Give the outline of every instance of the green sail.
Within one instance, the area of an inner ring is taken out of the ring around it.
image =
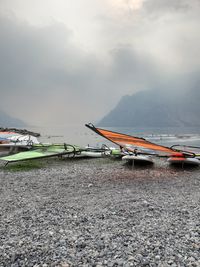
[[[56,144],[52,145],[35,145],[33,149],[28,151],[22,152],[15,154],[3,157],[0,158],[0,160],[2,160],[8,162],[15,162],[27,160],[43,158],[58,156],[60,156],[70,154],[74,154],[80,151],[80,148],[77,146],[62,144]]]

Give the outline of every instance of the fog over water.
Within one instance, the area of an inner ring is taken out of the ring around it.
[[[112,127],[106,127],[106,129],[113,131],[130,135],[144,138],[152,142],[167,146],[171,146],[175,144],[186,145],[199,146],[200,142],[200,127],[189,127],[185,128],[183,127],[173,128],[175,127],[167,128],[148,128],[120,127],[116,128]],[[106,140],[106,139],[95,133],[83,125],[81,126],[71,126],[49,127],[35,127],[29,128],[32,130],[41,134],[39,141],[45,143],[62,143],[73,144],[83,146],[87,146],[87,145],[100,147],[104,144],[108,144],[110,146],[116,146],[116,145]]]

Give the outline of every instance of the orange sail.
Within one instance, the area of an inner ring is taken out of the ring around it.
[[[178,151],[171,148],[160,145],[155,144],[148,141],[143,138],[136,137],[111,131],[105,130],[106,129],[96,128],[94,125],[90,124],[86,124],[85,126],[112,142],[127,150],[131,152],[134,152],[136,148],[137,149],[144,153],[150,154],[154,153],[153,154],[161,156],[175,156],[179,157],[180,156],[184,156],[184,154]]]

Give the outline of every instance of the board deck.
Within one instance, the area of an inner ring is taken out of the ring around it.
[[[93,151],[86,151],[82,150],[84,151],[80,151],[80,153],[78,153],[74,156],[77,158],[99,158],[103,157],[103,153],[102,152],[98,152],[97,150],[97,152]]]
[[[136,163],[144,165],[152,164],[154,163],[152,158],[151,156],[141,155],[126,155],[122,157],[122,161],[123,160],[130,162]]]

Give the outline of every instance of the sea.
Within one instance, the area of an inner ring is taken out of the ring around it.
[[[173,145],[179,145],[200,146],[200,127],[173,127],[151,128],[122,127],[99,127],[109,130],[117,132],[131,135],[144,138],[152,142],[163,145],[171,147]],[[84,125],[59,125],[54,127],[42,126],[37,126],[31,127],[28,129],[41,134],[39,141],[43,143],[62,143],[78,145],[83,147],[88,146],[100,147],[104,144],[111,146],[115,146],[105,139],[89,129]]]

